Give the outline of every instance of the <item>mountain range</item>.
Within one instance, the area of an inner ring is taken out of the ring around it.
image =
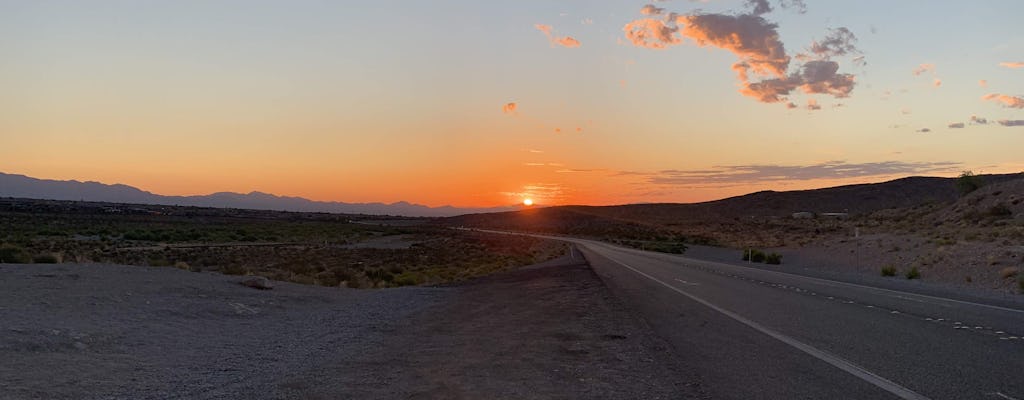
[[[298,197],[279,196],[256,191],[245,194],[229,192],[220,192],[207,195],[183,196],[168,196],[156,194],[123,184],[107,184],[88,181],[39,179],[17,174],[0,173],[0,197],[121,203],[190,206],[307,212],[321,212],[351,214],[406,216],[415,217],[442,217],[478,213],[510,211],[520,208],[515,206],[487,208],[464,208],[449,206],[433,207],[405,202],[385,203],[352,203],[316,201]]]

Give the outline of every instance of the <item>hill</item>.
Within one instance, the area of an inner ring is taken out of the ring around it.
[[[563,206],[498,213],[468,215],[442,219],[443,223],[451,225],[554,233],[596,237],[654,241],[681,239],[694,243],[733,245],[755,244],[767,246],[784,245],[788,242],[807,242],[814,239],[809,236],[847,229],[833,219],[794,220],[791,214],[799,212],[848,214],[853,217],[889,209],[901,209],[932,205],[944,205],[956,202],[960,195],[956,187],[956,178],[909,177],[880,183],[851,185],[820,189],[781,192],[767,191],[702,203],[680,204],[643,204],[608,206]],[[1021,178],[1024,174],[979,175],[984,184],[995,184]]]
[[[439,217],[481,212],[508,211],[514,207],[476,208],[458,208],[450,206],[432,207],[404,202],[386,203],[352,203],[315,201],[299,197],[279,196],[255,191],[247,194],[224,192],[195,196],[166,196],[156,194],[123,184],[38,179],[21,175],[0,173],[0,197],[55,200],[87,201],[134,204],[169,205],[305,212],[323,212],[347,214],[390,215],[421,217]]]

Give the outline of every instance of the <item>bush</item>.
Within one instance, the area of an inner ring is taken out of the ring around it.
[[[1012,211],[1008,207],[1001,203],[998,203],[990,208],[988,211],[988,215],[995,217],[1008,217],[1012,216]]]
[[[749,261],[761,263],[765,261],[766,255],[762,251],[754,249],[744,250],[742,261]]]
[[[769,254],[765,257],[765,262],[768,264],[778,265],[781,264],[782,256],[774,252]]]
[[[914,279],[918,279],[922,276],[921,275],[917,267],[912,267],[905,275],[906,279],[910,280]]]
[[[42,264],[55,264],[60,262],[59,257],[52,253],[45,253],[37,255],[33,258],[33,263]]]
[[[978,177],[971,171],[965,171],[956,179],[956,186],[961,195],[965,195],[974,191],[981,187],[982,183],[979,177]]]
[[[0,263],[19,263],[23,264],[32,262],[29,253],[23,248],[18,246],[5,244],[5,245],[0,246]]]
[[[892,277],[896,275],[897,271],[897,270],[895,266],[883,266],[881,270],[881,275],[887,277]]]

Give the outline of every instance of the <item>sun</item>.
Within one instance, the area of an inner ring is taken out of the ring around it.
[[[534,203],[535,202],[531,199],[528,198],[523,200],[523,205],[526,206],[532,206]]]

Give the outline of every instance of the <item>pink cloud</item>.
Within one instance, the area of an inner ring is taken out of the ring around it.
[[[557,45],[569,48],[576,48],[581,46],[580,42],[576,39],[570,36],[559,37],[553,33],[553,29],[550,25],[536,24],[533,26],[538,30],[544,33],[553,47]]]
[[[640,12],[644,15],[660,15],[664,13],[665,9],[663,8],[657,7],[651,4],[649,4],[642,7]]]
[[[822,107],[820,106],[816,100],[812,98],[813,99],[808,99],[806,108],[813,111],[816,110],[821,110]]]
[[[982,97],[983,100],[993,101],[1001,103],[1005,106],[1003,107],[1011,108],[1024,109],[1024,98],[1013,96],[1001,94],[989,94]]]
[[[983,79],[978,81],[979,87],[987,87],[988,85],[988,81]]]
[[[1024,68],[1024,62],[1001,62],[999,65],[1003,67],[1009,68],[1013,69]]]
[[[942,80],[937,78],[935,80],[934,78],[933,85],[936,87],[941,87],[942,83]]]
[[[517,106],[518,108],[517,103],[513,102],[511,102],[502,106],[502,109],[503,113],[508,114],[516,114]]]

